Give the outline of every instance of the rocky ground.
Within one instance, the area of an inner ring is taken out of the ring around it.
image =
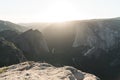
[[[59,67],[55,67],[47,63],[31,62],[24,62],[22,63],[13,65],[6,67],[0,68],[0,80],[100,80],[99,78],[92,74],[86,73],[76,69],[70,66]]]

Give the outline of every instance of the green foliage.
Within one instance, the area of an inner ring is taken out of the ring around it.
[[[18,56],[17,56],[19,52],[19,50],[14,44],[14,43],[8,41],[3,38],[0,38],[0,67],[5,66],[6,66],[20,62],[19,61]]]

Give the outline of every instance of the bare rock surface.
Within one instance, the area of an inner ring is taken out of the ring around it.
[[[25,62],[18,64],[9,66],[7,67],[0,68],[0,80],[100,80],[99,78],[92,74],[86,73],[76,69],[76,68],[69,66],[59,67],[55,67],[47,63],[31,62]]]

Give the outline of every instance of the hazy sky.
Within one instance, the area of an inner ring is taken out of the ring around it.
[[[102,18],[120,17],[120,0],[0,0],[0,19],[2,20],[6,20],[14,22],[36,22],[53,21],[59,21],[72,20],[85,19]]]

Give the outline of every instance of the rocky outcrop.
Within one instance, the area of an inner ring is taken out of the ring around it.
[[[0,68],[0,70],[2,70],[4,71],[0,73],[0,80],[14,80],[12,79],[17,80],[100,80],[99,78],[92,74],[86,73],[81,71],[69,66],[59,67],[55,67],[51,65],[46,63],[30,62],[25,62],[23,63],[18,64],[10,66],[9,66],[6,68]]]
[[[42,54],[45,54],[49,52],[49,50],[45,39],[42,34],[42,33],[37,30],[31,30],[33,29],[29,30],[23,33],[16,37],[14,41],[19,48],[24,52],[24,54],[28,60],[40,60],[38,58],[42,57],[41,53]]]

